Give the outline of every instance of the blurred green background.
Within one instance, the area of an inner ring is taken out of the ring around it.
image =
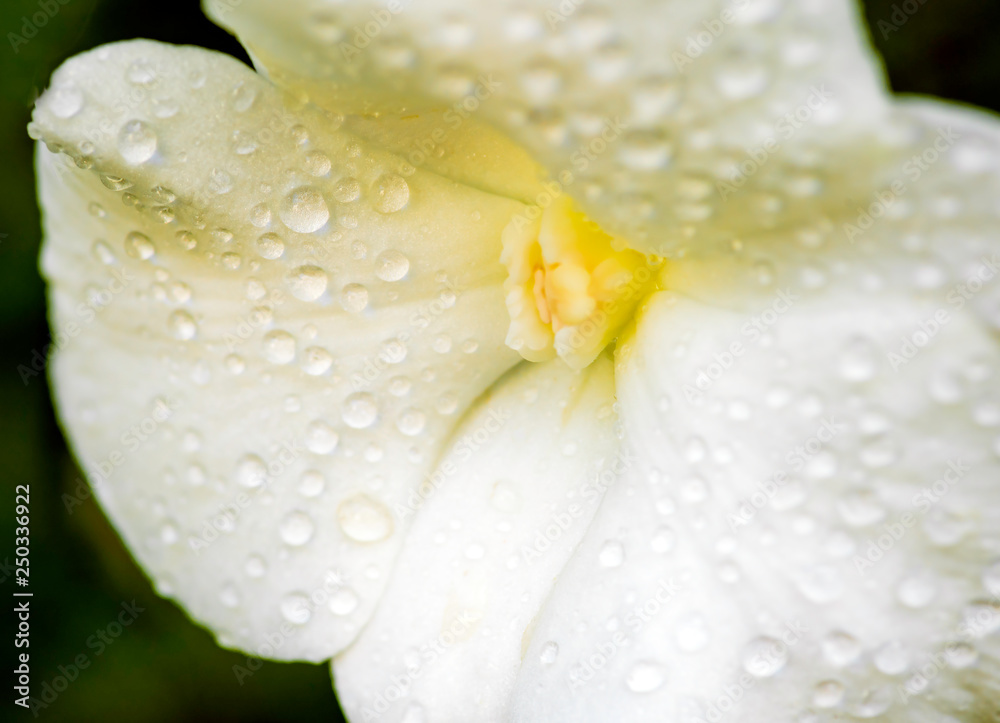
[[[183,720],[246,721],[341,720],[326,666],[267,662],[240,686],[232,667],[247,664],[244,656],[218,648],[208,633],[192,624],[176,606],[157,597],[91,499],[68,515],[59,497],[74,486],[78,474],[54,419],[46,384],[39,378],[23,385],[16,368],[49,342],[43,288],[36,266],[40,237],[32,165],[32,145],[25,132],[33,100],[44,89],[53,70],[69,56],[107,42],[138,37],[213,48],[248,60],[236,40],[204,18],[196,0],[149,4],[119,0],[68,0],[36,36],[13,52],[7,33],[20,33],[23,18],[39,11],[39,0],[1,0],[0,5],[0,147],[3,161],[0,179],[0,467],[3,473],[3,514],[0,523],[0,591],[7,597],[13,590],[13,487],[28,482],[32,490],[31,559],[33,696],[78,655],[85,652],[92,664],[37,717],[58,720],[178,721]],[[894,90],[935,95],[998,110],[1000,101],[1000,4],[992,0],[908,0],[907,7],[921,6],[896,29],[889,28],[900,0],[869,0],[864,3],[874,42],[885,59]],[[99,655],[86,641],[115,618],[123,601],[134,600],[146,611]],[[14,708],[20,719],[32,714]],[[2,660],[13,661],[13,647]],[[3,631],[15,630],[11,619]]]

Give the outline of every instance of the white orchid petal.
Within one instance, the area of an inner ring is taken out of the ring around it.
[[[754,150],[770,158],[771,179],[751,179],[758,193],[790,194],[803,166],[809,167],[813,142],[833,147],[885,116],[888,105],[878,64],[861,28],[856,3],[845,0],[727,0],[704,2],[557,3],[517,0],[470,5],[462,0],[355,2],[331,6],[303,0],[289,2],[205,0],[208,13],[239,36],[260,66],[280,85],[303,92],[320,105],[341,111],[398,113],[444,106],[460,123],[470,116],[490,121],[524,147],[550,172],[554,189],[567,191],[611,234],[630,239],[635,248],[677,252],[689,243],[707,244],[734,232],[715,187]],[[539,206],[551,201],[551,192],[537,193]],[[771,224],[751,214],[743,223]]]
[[[872,176],[873,188],[883,193],[895,174],[905,180],[905,191],[850,245],[839,223],[872,201],[862,187],[834,230],[795,226],[746,244],[747,257],[766,260],[765,286],[745,279],[763,273],[751,263],[680,265],[667,284],[683,291],[660,292],[648,302],[630,339],[619,347],[616,380],[625,438],[642,460],[626,483],[612,489],[536,623],[535,634],[513,695],[512,720],[757,721],[878,717],[888,721],[974,720],[998,707],[995,670],[1000,654],[998,432],[1000,413],[998,318],[1000,286],[998,130],[995,121],[935,104],[915,104],[895,114],[896,149],[872,153],[904,161],[920,154],[942,125],[960,138],[913,180],[892,162]],[[600,551],[611,542],[622,546],[624,562],[611,570],[600,566]],[[539,651],[554,644],[560,651],[555,663],[541,665]]]
[[[34,130],[53,151],[64,150],[77,164],[40,146],[38,164],[46,237],[42,266],[49,281],[57,352],[52,377],[62,423],[107,512],[161,592],[175,597],[224,642],[266,657],[324,660],[353,640],[378,600],[408,524],[391,512],[430,470],[462,411],[520,358],[503,345],[508,323],[499,260],[501,230],[521,204],[445,180],[344,132],[328,114],[282,97],[269,83],[235,60],[202,50],[138,41],[99,48],[65,63],[35,110]]]
[[[342,706],[351,720],[418,720],[421,712],[437,720],[500,720],[504,714],[524,651],[532,640],[532,621],[593,517],[617,461],[612,361],[604,356],[582,373],[573,372],[559,361],[520,367],[470,413],[427,488],[413,503],[421,509],[376,614],[354,644],[334,660],[334,678]]]

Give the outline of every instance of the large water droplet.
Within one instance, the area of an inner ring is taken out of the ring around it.
[[[125,238],[125,249],[127,254],[132,257],[143,260],[147,260],[153,256],[156,249],[149,237],[137,231],[132,231]]]
[[[391,535],[393,528],[393,521],[387,509],[379,502],[364,494],[358,494],[340,503],[337,510],[337,516],[338,522],[344,534],[349,538],[358,542],[375,542],[383,540]]]
[[[310,423],[307,428],[306,433],[306,446],[309,451],[314,453],[323,455],[330,454],[338,445],[339,437],[335,430],[329,425],[324,422],[318,420]]]
[[[280,217],[287,227],[294,231],[301,233],[311,233],[323,227],[329,219],[330,215],[326,202],[318,191],[312,187],[304,186],[295,189],[282,200],[280,211]]]
[[[296,268],[291,272],[288,278],[288,284],[294,297],[303,301],[315,301],[323,295],[327,288],[328,280],[326,272],[321,268],[314,265],[304,265]]]
[[[310,541],[314,532],[314,524],[310,516],[304,512],[296,511],[287,515],[281,522],[279,533],[282,541],[291,546],[300,546],[304,545]]]
[[[349,615],[357,608],[359,601],[357,594],[352,589],[340,587],[331,594],[329,602],[329,609],[333,614],[341,616]]]
[[[168,327],[172,336],[179,340],[189,340],[195,337],[197,333],[197,325],[191,314],[183,310],[176,310],[169,315],[168,320]]]
[[[373,189],[374,193],[374,205],[377,210],[383,213],[392,213],[402,210],[409,202],[410,190],[408,184],[401,176],[394,174],[388,174],[380,177],[376,182]]]
[[[353,283],[345,286],[342,291],[341,298],[342,306],[348,311],[357,313],[362,311],[368,306],[368,292],[367,288],[360,284]]]
[[[343,405],[342,418],[347,425],[356,429],[361,429],[369,427],[375,423],[378,415],[378,409],[374,398],[370,393],[360,392],[348,396],[344,401]]]
[[[375,274],[380,279],[387,282],[393,282],[403,279],[409,271],[409,261],[405,255],[396,250],[387,250],[378,256],[376,260]]]
[[[267,475],[267,469],[265,463],[259,456],[252,454],[247,454],[238,461],[235,471],[235,479],[237,483],[245,487],[252,488],[259,487],[266,481]]]
[[[46,107],[58,118],[67,119],[79,113],[84,104],[84,97],[82,93],[76,86],[70,85],[52,87],[45,95]]]
[[[321,347],[309,347],[303,351],[303,358],[302,367],[305,372],[310,375],[317,376],[324,374],[332,366],[333,358],[329,351]]]
[[[310,601],[306,595],[301,593],[290,593],[283,598],[280,605],[281,614],[288,622],[301,625],[307,623],[311,617]]]
[[[409,436],[417,436],[422,432],[426,424],[426,415],[418,409],[410,408],[403,411],[397,421],[397,427],[402,434]]]
[[[771,677],[780,671],[788,661],[786,646],[780,640],[762,635],[748,643],[743,650],[741,656],[742,665],[747,672],[756,677]]]
[[[629,690],[638,693],[646,693],[654,691],[662,687],[666,680],[666,674],[664,668],[660,664],[650,661],[639,661],[633,665],[626,677],[625,683]]]
[[[157,149],[157,136],[150,126],[143,121],[133,120],[125,123],[119,132],[118,141],[118,150],[126,162],[134,165],[143,163],[153,157]]]

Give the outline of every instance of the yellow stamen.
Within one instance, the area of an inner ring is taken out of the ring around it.
[[[536,217],[518,216],[504,230],[501,260],[509,270],[504,289],[511,321],[506,343],[530,361],[544,361],[557,355],[573,368],[583,368],[590,364],[613,339],[631,316],[635,307],[655,284],[661,260],[644,256],[612,238],[575,208],[571,200],[563,194],[544,210],[536,209]]]

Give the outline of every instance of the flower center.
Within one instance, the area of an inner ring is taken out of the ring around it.
[[[634,309],[655,283],[662,260],[628,249],[623,241],[610,236],[577,209],[567,195],[560,195],[542,211],[534,206],[534,217],[527,213],[516,216],[503,231],[501,261],[509,271],[504,286],[507,307],[511,320],[506,343],[529,361],[543,361],[558,356],[574,369],[581,369],[589,365],[614,338],[631,317]]]

